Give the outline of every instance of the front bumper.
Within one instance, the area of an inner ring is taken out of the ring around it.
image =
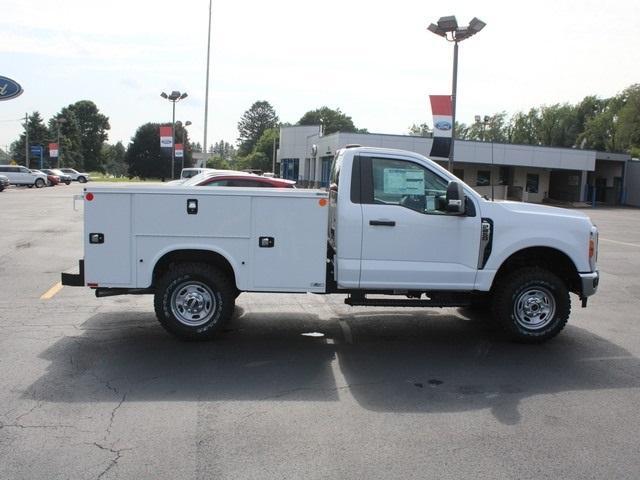
[[[585,273],[579,273],[581,281],[581,285],[582,289],[581,294],[581,298],[584,299],[596,293],[599,283],[599,271],[596,270],[595,272]]]

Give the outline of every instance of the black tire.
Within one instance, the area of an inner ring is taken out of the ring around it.
[[[495,320],[500,324],[512,340],[523,343],[540,343],[555,337],[565,326],[569,317],[571,304],[567,287],[557,276],[547,270],[537,267],[517,269],[500,280],[493,293],[492,309]]]
[[[77,180],[78,180],[79,183],[86,183],[87,181],[86,177],[82,176],[79,176]]]
[[[235,305],[235,287],[226,275],[213,267],[205,264],[191,263],[182,263],[170,267],[166,274],[158,281],[154,298],[154,305],[157,318],[163,327],[172,334],[182,339],[189,340],[209,340],[219,333],[232,316]],[[189,310],[190,306],[194,306],[194,310]]]
[[[37,188],[41,188],[45,186],[46,185],[45,181],[41,178],[37,178],[34,183],[34,186]]]
[[[69,180],[68,180],[64,182],[66,186],[70,185],[71,181]]]

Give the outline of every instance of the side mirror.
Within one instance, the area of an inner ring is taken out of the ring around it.
[[[464,191],[462,185],[455,181],[450,181],[447,187],[446,198],[446,209],[447,213],[454,215],[462,215],[466,212],[465,205],[465,198]]]

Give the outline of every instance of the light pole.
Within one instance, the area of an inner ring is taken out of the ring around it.
[[[60,117],[56,119],[57,127],[57,134],[58,156],[58,168],[62,167],[62,150],[60,140],[61,135],[60,134],[60,130],[61,124],[67,123],[65,122],[68,121],[64,118]]]
[[[458,43],[468,38],[481,31],[487,24],[475,17],[471,21],[468,26],[463,27],[459,27],[455,16],[446,16],[440,18],[436,24],[431,24],[426,28],[433,33],[444,38],[448,41],[454,43],[453,69],[452,92],[452,134],[448,163],[448,171],[453,172],[453,166],[455,135],[456,101],[457,91],[457,78],[458,56]]]
[[[205,104],[204,127],[204,143],[203,147],[205,167],[208,159],[207,132],[208,124],[208,109],[209,87],[210,54],[211,30],[212,2],[211,0],[209,2],[208,34],[207,47],[206,78],[205,97]]]
[[[175,169],[175,106],[176,102],[182,100],[188,96],[187,92],[182,93],[178,91],[172,91],[170,95],[168,95],[164,92],[161,93],[161,97],[166,99],[172,102],[172,138],[171,161],[171,178],[174,179],[175,177],[174,173]]]

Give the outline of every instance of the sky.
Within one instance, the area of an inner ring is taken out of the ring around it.
[[[492,1],[452,0],[448,2],[401,0],[390,2],[352,0],[296,1],[213,0],[208,144],[221,139],[236,143],[238,119],[257,99],[272,103],[281,121],[294,123],[307,111],[326,105],[351,115],[356,126],[377,133],[406,134],[411,123],[431,122],[428,94],[450,94],[453,45],[425,30],[428,24],[445,15],[456,15],[461,26],[476,16],[488,24],[482,32],[460,44],[457,111],[458,120],[468,124],[476,114],[510,113],[536,106],[579,101],[586,95],[612,96],[640,79],[640,2],[633,0],[610,2],[583,0]],[[0,74],[21,83],[24,93],[16,99],[0,102],[0,149],[17,139],[22,130],[20,119],[37,109],[47,120],[65,106],[79,100],[91,99],[110,120],[109,143],[128,143],[138,127],[147,122],[171,122],[171,104],[159,95],[176,89],[189,95],[176,105],[176,119],[194,123],[189,128],[191,140],[203,142],[208,0],[166,1],[2,0],[0,19]]]

